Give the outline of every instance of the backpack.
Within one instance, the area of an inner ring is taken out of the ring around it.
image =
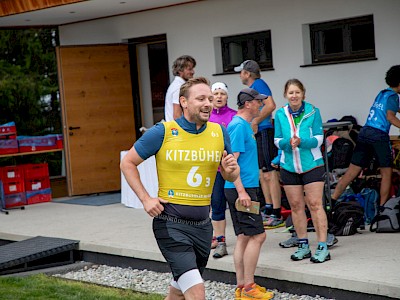
[[[334,170],[332,169],[341,168],[345,168],[349,167],[353,152],[354,146],[352,142],[348,139],[347,138],[339,137],[333,142],[332,147],[328,161],[329,165],[329,169]]]
[[[364,225],[364,210],[360,203],[356,201],[343,201],[337,203],[333,208],[331,212],[332,216],[329,226],[329,233],[339,236],[344,236],[353,235],[358,232],[358,228]]]
[[[371,223],[370,227],[370,231],[379,233],[392,232],[400,232],[400,197],[393,197],[388,200],[383,206],[384,210],[374,217]]]
[[[376,215],[378,211],[379,203],[379,194],[375,189],[367,188],[363,188],[360,193],[363,199],[363,203],[361,203],[364,209],[365,223],[369,225],[372,221],[372,220]]]

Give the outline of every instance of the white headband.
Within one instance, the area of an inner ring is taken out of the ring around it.
[[[225,91],[227,95],[228,93],[228,89],[226,84],[222,82],[217,82],[213,84],[211,88],[212,92],[216,91],[217,89],[221,89]]]

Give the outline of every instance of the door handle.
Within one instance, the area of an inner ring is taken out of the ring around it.
[[[74,127],[70,126],[69,129],[69,130],[73,130],[80,129],[80,127]]]

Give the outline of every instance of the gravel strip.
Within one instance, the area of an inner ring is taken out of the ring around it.
[[[161,273],[145,270],[141,270],[129,268],[112,267],[104,265],[94,265],[90,267],[85,266],[82,270],[73,271],[63,274],[56,274],[52,276],[75,280],[88,282],[125,289],[131,289],[136,291],[166,295],[172,277],[170,273]],[[206,300],[225,300],[234,298],[234,294],[235,286],[233,285],[212,281],[205,281],[206,293]],[[317,300],[329,300],[326,298],[318,296],[314,297],[306,295],[298,295],[281,292],[274,290],[275,295],[274,300]]]

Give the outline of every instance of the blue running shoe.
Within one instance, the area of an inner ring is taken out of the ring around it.
[[[322,263],[331,259],[329,250],[327,248],[323,248],[323,247],[319,245],[314,255],[315,256],[312,256],[310,260],[315,263]]]
[[[298,245],[298,248],[295,253],[291,255],[291,259],[295,261],[297,261],[301,260],[305,258],[310,258],[311,256],[311,251],[308,244],[303,243]]]

